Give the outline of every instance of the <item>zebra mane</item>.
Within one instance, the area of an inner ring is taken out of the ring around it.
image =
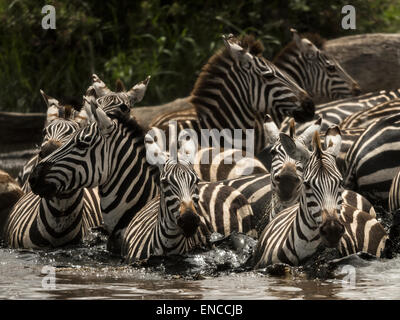
[[[209,83],[208,81],[210,77],[213,77],[213,75],[221,75],[221,69],[217,66],[224,65],[226,60],[232,60],[231,55],[228,50],[224,45],[214,55],[210,57],[206,64],[203,66],[199,76],[196,81],[193,89],[190,96],[202,95],[201,91],[204,87],[208,87]],[[264,50],[264,46],[260,40],[256,40],[253,35],[245,35],[237,39],[237,43],[243,48],[248,49],[249,53],[255,56],[261,56]]]
[[[327,40],[323,38],[323,37],[316,33],[302,33],[304,34],[300,34],[301,39],[306,38],[310,41],[320,50],[324,50],[324,46]],[[294,40],[291,40],[274,58],[272,62],[274,63],[289,52],[296,50],[297,50],[297,47]]]
[[[131,115],[128,117],[126,117],[126,114],[121,111],[119,112],[113,112],[112,114],[108,114],[108,116],[112,119],[116,119],[126,127],[130,130],[130,132],[136,135],[144,137],[149,130],[149,128],[140,124],[139,123],[135,117]]]

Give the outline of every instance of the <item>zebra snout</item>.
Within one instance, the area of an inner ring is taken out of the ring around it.
[[[54,140],[50,140],[44,144],[41,148],[40,152],[39,153],[39,160],[41,160],[48,156],[49,155],[61,146],[61,143],[58,141]]]
[[[180,214],[178,218],[177,219],[177,224],[182,231],[185,237],[189,237],[193,236],[196,232],[200,224],[200,219],[194,207],[193,202],[192,202],[188,204],[182,203],[180,210]]]
[[[340,222],[338,218],[332,217],[328,217],[325,221],[321,226],[319,232],[320,230],[320,235],[323,243],[326,247],[331,248],[337,247],[341,238],[343,235],[345,231],[344,225]]]
[[[300,123],[313,120],[315,113],[315,105],[312,99],[307,95],[301,100],[301,105],[299,109],[293,112],[293,116],[296,122],[300,122]]]
[[[51,168],[51,164],[45,164],[39,163],[32,171],[32,173],[31,173],[28,181],[30,185],[32,192],[44,198],[51,198],[56,193],[56,189],[53,183],[46,183],[44,178],[46,174],[47,171]]]
[[[296,168],[289,167],[289,168],[285,167],[280,174],[275,176],[274,178],[276,182],[277,186],[277,192],[279,197],[281,201],[285,202],[290,201],[297,197],[299,195],[298,192],[301,181],[296,172]]]

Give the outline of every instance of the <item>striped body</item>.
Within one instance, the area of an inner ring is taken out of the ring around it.
[[[400,209],[400,171],[398,171],[398,172],[394,178],[393,178],[389,194],[388,206],[390,212],[394,212]]]
[[[397,173],[400,166],[400,115],[393,115],[382,119],[370,125],[356,141],[348,151],[345,160],[346,173],[345,178],[345,185],[350,189],[355,190],[363,195],[372,202],[380,204],[387,208],[390,187],[393,179]]]
[[[30,192],[24,195],[15,205],[10,213],[7,223],[4,230],[4,237],[7,245],[13,248],[27,248],[31,249],[50,248],[54,248],[79,243],[87,236],[90,229],[94,227],[102,225],[101,213],[99,205],[99,199],[97,191],[88,189],[83,189],[71,195],[65,200],[56,199],[52,200],[47,200]]]
[[[263,173],[267,173],[267,170],[261,161],[253,157],[247,157],[244,151],[236,149],[220,150],[216,148],[203,148],[197,151],[194,167],[195,170],[201,180],[212,182],[235,178],[246,175]]]
[[[309,257],[316,252],[317,249],[321,244],[320,238],[316,232],[309,235],[302,219],[302,215],[299,211],[299,205],[295,205],[280,212],[268,225],[260,237],[257,252],[254,259],[260,263],[255,267],[259,268],[276,263],[285,263],[291,265],[300,265]],[[342,257],[355,253],[363,251],[379,257],[384,249],[387,236],[386,232],[377,220],[369,214],[343,203],[340,213],[340,220],[345,227],[345,231],[340,241],[338,249]],[[301,230],[303,237],[299,237],[296,230]]]
[[[321,117],[323,120],[321,130],[326,130],[333,125],[339,125],[348,117],[360,111],[367,110],[383,103],[400,98],[400,89],[392,90],[391,91],[385,90],[365,94],[357,97],[353,97],[331,102],[316,106],[315,117]],[[307,123],[296,124],[296,132],[301,133],[309,127],[312,122],[305,122]],[[281,126],[283,132],[288,132],[289,128],[289,119],[286,119]]]
[[[366,128],[373,123],[383,118],[400,113],[400,99],[395,99],[390,101],[382,103],[372,107],[365,110],[362,110],[351,115],[342,121],[340,125],[341,129]]]

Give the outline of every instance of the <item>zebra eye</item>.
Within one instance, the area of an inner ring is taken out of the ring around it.
[[[336,69],[335,65],[328,65],[327,68],[328,71],[332,72],[336,70]]]

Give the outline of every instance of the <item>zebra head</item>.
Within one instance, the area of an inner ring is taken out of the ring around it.
[[[160,173],[160,212],[164,227],[172,229],[176,226],[180,233],[185,237],[191,237],[196,233],[200,223],[200,219],[198,212],[199,191],[198,186],[199,179],[193,167],[194,156],[197,149],[195,143],[185,131],[182,131],[178,138],[180,145],[177,159],[170,157],[167,153],[163,152],[150,134],[145,135],[146,155],[147,161],[158,166]]]
[[[228,53],[233,61],[232,68],[232,77],[234,77],[237,86],[242,86],[241,91],[250,93],[246,103],[250,104],[254,114],[261,112],[270,114],[276,123],[281,123],[286,116],[293,116],[297,122],[304,122],[312,119],[315,111],[314,104],[307,92],[301,88],[291,77],[261,55],[261,49],[253,44],[254,49],[246,47],[252,41],[250,36],[240,40],[231,35],[223,37],[224,43]]]
[[[303,162],[292,158],[286,151],[282,144],[279,136],[280,132],[278,128],[271,118],[267,115],[264,121],[264,132],[267,142],[269,139],[269,145],[267,148],[269,149],[270,161],[266,161],[266,165],[271,175],[271,186],[272,190],[278,198],[279,202],[286,207],[293,205],[297,202],[301,192],[303,172]],[[321,118],[319,118],[306,130],[300,136],[296,137],[295,132],[295,124],[293,119],[291,120],[290,129],[290,138],[297,143],[307,148],[311,141],[314,132],[319,131],[321,126]]]
[[[112,117],[116,114],[120,117],[122,112],[127,120],[130,116],[130,110],[134,105],[142,100],[144,96],[151,77],[149,76],[144,80],[136,84],[128,91],[123,91],[115,92],[111,91],[101,79],[96,74],[92,74],[92,85],[88,88],[84,97],[84,109],[90,114],[92,102],[96,102],[106,113],[108,115]]]
[[[41,90],[40,91],[48,107],[47,116],[44,129],[43,130],[43,138],[39,154],[39,160],[43,159],[67,141],[72,134],[79,129],[80,126],[84,126],[88,120],[84,109],[79,112],[71,106],[66,106],[59,103],[58,100],[47,95]]]
[[[105,181],[108,177],[109,170],[108,165],[108,142],[117,130],[117,123],[112,121],[101,108],[92,105],[93,110],[91,112],[95,118],[95,122],[74,132],[65,143],[52,153],[43,159],[35,166],[29,179],[30,186],[33,192],[45,198],[51,198],[54,196],[63,197],[83,187],[94,187]]]
[[[282,65],[283,69],[288,71],[308,93],[320,97],[326,97],[332,100],[341,99],[346,97],[359,95],[361,92],[359,85],[341,66],[334,58],[327,53],[317,48],[311,41],[306,38],[301,38],[296,29],[291,29],[293,36],[293,41],[298,49],[294,51],[294,55],[289,53],[287,59],[291,59],[290,63],[285,63],[285,57],[281,55],[282,63],[276,63]]]
[[[336,157],[339,153],[341,144],[341,134],[338,126],[332,126],[327,130],[325,140],[326,150],[322,149],[319,133],[315,132],[313,138],[313,151],[311,152],[303,145],[282,133],[280,135],[283,146],[290,156],[304,163],[303,180],[303,188],[300,199],[300,209],[304,214],[303,223],[313,228],[318,228],[322,244],[328,247],[337,247],[342,236],[345,230],[343,225],[339,218],[342,203],[343,179],[336,165]]]

